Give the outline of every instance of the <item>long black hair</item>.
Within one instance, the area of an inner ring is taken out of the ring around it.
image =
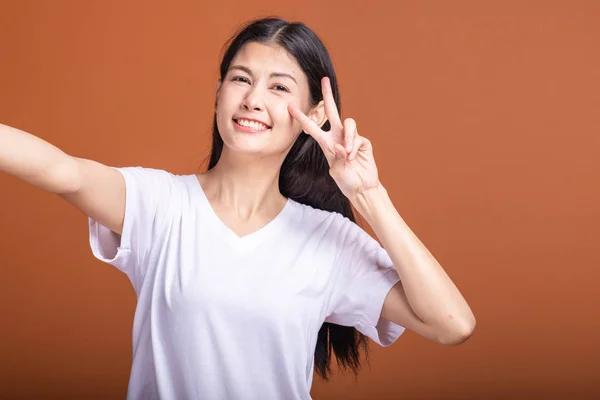
[[[225,45],[226,50],[220,65],[220,79],[224,80],[231,62],[243,45],[250,42],[268,43],[282,47],[296,60],[307,77],[309,88],[311,106],[316,106],[323,98],[321,87],[321,79],[325,76],[329,77],[337,109],[341,114],[341,105],[336,76],[329,53],[318,36],[303,23],[295,22],[290,23],[278,18],[265,18],[246,23]],[[293,145],[282,164],[279,177],[279,188],[282,195],[300,203],[319,209],[339,213],[355,222],[351,205],[330,175],[328,163],[318,143],[309,135],[301,133]],[[336,357],[338,365],[344,369],[350,368],[356,376],[361,366],[360,357],[360,348],[368,357],[368,339],[354,328],[325,322],[319,330],[314,356],[316,373],[327,381],[329,378],[332,350]],[[208,169],[212,169],[217,163],[223,150],[223,141],[217,128],[216,114],[213,121],[212,146]],[[328,120],[321,129],[330,131],[330,124]]]

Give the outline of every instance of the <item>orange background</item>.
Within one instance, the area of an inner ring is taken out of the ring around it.
[[[195,172],[208,155],[214,96],[221,47],[242,21],[271,14],[304,22],[318,33],[330,50],[339,78],[345,117],[355,117],[362,135],[372,139],[381,177],[401,215],[441,263],[470,304],[478,321],[473,338],[458,347],[444,347],[408,332],[388,349],[372,345],[371,368],[365,367],[356,383],[350,374],[335,377],[328,386],[316,378],[312,392],[315,399],[476,399],[589,398],[600,395],[599,240],[600,236],[600,1],[300,1],[170,1],[1,1],[0,6],[0,122],[33,133],[71,154],[116,166],[140,165],[183,173]],[[86,217],[58,197],[0,173],[0,399],[125,398],[131,363],[131,337],[136,296],[125,274],[93,258],[89,247]]]

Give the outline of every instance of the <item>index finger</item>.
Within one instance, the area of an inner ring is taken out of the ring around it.
[[[330,78],[325,76],[322,80],[322,90],[324,102],[324,106],[326,115],[330,122],[332,128],[336,127],[341,128],[342,124],[333,95]]]
[[[299,123],[304,131],[315,139],[319,144],[324,144],[325,138],[324,132],[321,129],[316,123],[307,116],[297,107],[291,104],[288,106],[288,110],[294,119],[295,118]]]

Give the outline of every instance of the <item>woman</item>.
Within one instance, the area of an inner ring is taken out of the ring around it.
[[[476,322],[463,297],[438,263],[404,223],[379,180],[370,142],[359,134],[353,119],[341,119],[336,77],[329,54],[317,36],[304,25],[272,18],[251,22],[230,41],[221,64],[213,128],[213,145],[208,171],[200,174],[175,175],[162,170],[141,167],[115,168],[71,156],[32,135],[3,125],[0,131],[0,169],[61,196],[83,211],[89,218],[91,248],[95,256],[127,273],[139,297],[133,327],[134,353],[128,393],[129,399],[309,399],[314,367],[320,376],[327,379],[333,349],[339,364],[357,372],[360,366],[359,349],[367,350],[367,336],[383,346],[390,346],[406,328],[440,344],[455,345],[469,338]],[[368,221],[384,247],[354,223],[351,205]]]

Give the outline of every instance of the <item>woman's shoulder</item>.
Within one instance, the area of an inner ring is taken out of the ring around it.
[[[116,167],[114,168],[133,174],[150,178],[156,178],[168,180],[174,182],[180,182],[190,184],[197,183],[197,176],[195,173],[183,172],[175,172],[163,168],[151,167],[139,165],[134,166]]]
[[[340,233],[344,232],[356,225],[353,221],[339,212],[320,209],[307,204],[305,204],[289,199],[293,206],[297,221],[303,225],[306,226],[318,227],[322,229],[325,229],[331,233],[335,232]]]
[[[305,218],[312,220],[322,220],[335,218],[342,215],[336,212],[320,209],[293,199],[289,197],[288,201],[293,205],[295,212]]]
[[[166,169],[150,167],[139,165],[128,166],[112,167],[120,172],[125,178],[128,190],[135,190],[148,196],[160,197],[166,201],[171,201],[178,197],[185,197],[198,192],[198,182],[195,174],[174,172]]]
[[[141,178],[153,178],[174,179],[172,180],[185,178],[188,174],[178,174],[164,169],[139,165],[130,165],[126,166],[111,166],[113,168],[122,172],[122,173]]]

